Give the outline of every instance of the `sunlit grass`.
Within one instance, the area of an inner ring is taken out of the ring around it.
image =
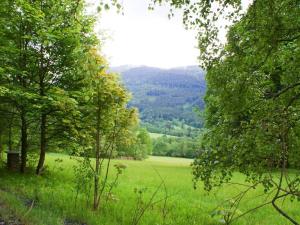
[[[165,136],[171,138],[169,137],[179,138],[176,136],[168,135],[160,133],[149,133],[150,137],[154,139],[159,138]]]
[[[120,178],[118,187],[114,191],[117,200],[107,202],[107,206],[100,211],[91,211],[91,203],[87,205],[82,195],[75,206],[75,196],[73,168],[77,161],[65,155],[47,154],[48,173],[41,177],[28,174],[24,176],[12,173],[8,173],[3,169],[0,175],[1,200],[9,204],[19,217],[36,224],[63,224],[65,219],[71,219],[89,224],[114,225],[131,225],[132,219],[136,206],[137,195],[133,190],[138,189],[145,189],[144,199],[145,203],[163,180],[166,186],[169,197],[167,203],[167,214],[164,221],[163,216],[163,206],[161,202],[148,209],[142,218],[140,224],[147,225],[163,224],[184,225],[195,224],[199,225],[220,224],[217,218],[212,218],[211,213],[221,202],[232,197],[244,188],[230,185],[217,189],[210,193],[204,192],[201,182],[194,191],[190,164],[192,160],[186,159],[162,157],[151,157],[145,161],[113,160],[113,164],[119,162],[125,164],[127,168]],[[279,225],[290,224],[277,213],[271,206],[267,206],[238,220],[235,224],[248,225]],[[265,198],[254,198],[263,192],[259,188],[250,193],[242,203],[240,210],[243,212],[261,203]],[[282,207],[300,221],[300,204],[286,200]],[[155,199],[159,200],[164,198],[165,193],[162,187]],[[25,203],[35,198],[34,207],[30,211],[30,205]],[[243,182],[243,177],[236,173],[235,181]],[[55,162],[57,158],[63,159],[62,163]]]

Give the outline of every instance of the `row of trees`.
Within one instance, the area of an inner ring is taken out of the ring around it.
[[[162,136],[162,137],[154,139],[153,142],[153,153],[151,154],[158,156],[180,157],[187,158],[195,158],[199,155],[199,151],[200,145],[198,140],[197,138],[179,137],[181,138],[173,137]]]
[[[74,154],[91,154],[97,159],[96,170],[100,159],[111,155],[117,141],[134,138],[137,134],[128,130],[133,130],[138,122],[137,111],[126,107],[130,95],[120,82],[118,76],[106,72],[107,64],[99,54],[98,47],[100,43],[93,31],[95,20],[94,16],[85,14],[84,1],[62,0],[2,0],[0,4],[0,133],[0,149],[2,153],[6,146],[9,151],[21,151],[21,161],[20,172],[25,172],[29,152],[39,153],[39,158],[36,168],[36,174],[41,174],[44,167],[47,149],[68,151]]]

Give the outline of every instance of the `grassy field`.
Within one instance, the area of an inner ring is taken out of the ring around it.
[[[160,133],[149,133],[151,138],[155,139],[158,138],[165,136],[171,138],[171,137],[175,138],[179,138],[180,137],[169,135],[168,135]]]
[[[70,224],[132,225],[133,216],[136,210],[138,194],[133,190],[144,190],[143,201],[148,201],[163,179],[165,183],[169,197],[164,208],[164,201],[160,201],[166,193],[162,187],[154,199],[159,202],[148,209],[143,216],[139,224],[148,225],[215,225],[220,224],[219,218],[212,218],[211,213],[217,205],[240,191],[242,187],[226,186],[209,193],[205,192],[200,184],[197,190],[193,189],[191,170],[190,166],[191,160],[178,158],[152,157],[144,161],[114,160],[113,163],[121,162],[128,167],[120,178],[118,187],[114,190],[115,200],[109,201],[106,206],[100,211],[95,212],[90,209],[90,203],[87,207],[85,199],[81,195],[75,205],[75,188],[73,173],[73,167],[77,162],[66,155],[47,154],[48,173],[41,177],[37,177],[29,174],[22,176],[18,174],[8,173],[2,168],[0,175],[0,216],[3,209],[8,210],[28,224],[41,225]],[[285,220],[270,206],[265,207],[238,220],[233,224],[246,225],[284,225],[289,223]],[[254,198],[263,192],[257,189],[252,192],[241,204],[241,212],[244,212],[262,202],[263,198]],[[300,203],[287,201],[282,205],[290,214],[300,221]],[[235,178],[238,182],[243,180],[241,175],[236,174]],[[61,163],[57,162],[57,158],[62,159]]]

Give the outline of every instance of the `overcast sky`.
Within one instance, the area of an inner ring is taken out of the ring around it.
[[[111,10],[105,12],[100,20],[100,24],[96,31],[102,30],[110,37],[105,42],[102,50],[112,66],[127,65],[142,65],[166,68],[198,64],[197,61],[198,51],[196,47],[197,42],[193,33],[184,29],[180,15],[176,16],[170,20],[167,18],[168,12],[167,7],[158,7],[153,11],[148,10],[148,1],[144,0],[123,0],[124,10],[124,15],[119,15]]]

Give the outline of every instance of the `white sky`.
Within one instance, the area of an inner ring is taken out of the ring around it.
[[[185,30],[182,24],[181,17],[178,15],[170,20],[167,18],[168,12],[167,7],[158,7],[153,11],[148,11],[148,5],[149,1],[145,0],[123,0],[124,11],[124,15],[118,14],[112,10],[104,12],[100,19],[100,23],[97,29],[100,33],[104,31],[109,37],[105,42],[102,50],[107,58],[111,66],[128,65],[142,65],[166,68],[190,65],[197,65],[197,58],[199,51],[196,47],[197,43],[194,32]]]

